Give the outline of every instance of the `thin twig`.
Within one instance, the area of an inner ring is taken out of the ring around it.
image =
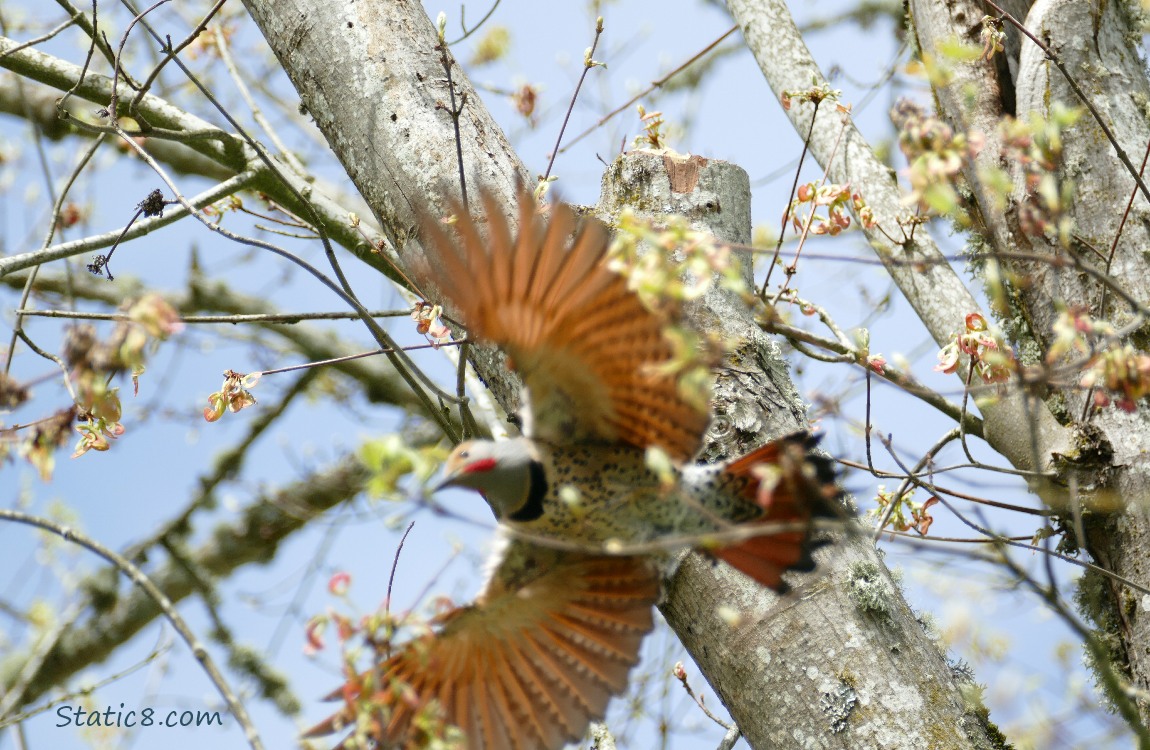
[[[795,273],[800,256],[810,235],[810,230],[813,225],[817,206],[812,197],[810,210],[797,243],[793,261],[785,268],[787,277],[778,293],[768,302],[768,306],[774,306],[789,287]],[[841,121],[842,126],[827,158],[827,165],[832,164],[848,130],[849,120],[844,117]],[[829,169],[824,171],[815,192],[825,186],[830,176]],[[773,259],[761,292],[765,295],[767,283],[775,264]],[[810,139],[808,135],[804,142],[804,149],[806,149]],[[813,133],[814,118],[812,114],[811,129]],[[798,182],[798,173],[796,169],[796,189]],[[779,246],[781,249],[781,237]],[[819,104],[817,99],[814,103]]]
[[[86,15],[67,0],[56,0],[57,4],[76,19],[76,25],[92,40],[92,45],[101,52],[109,65],[115,65],[115,53],[102,36],[97,31],[96,25],[98,0],[93,0],[92,18],[90,22]],[[140,85],[124,72],[123,77],[130,87],[135,88]]]
[[[871,395],[871,372],[870,368],[866,368],[865,373],[866,377],[864,441],[867,466],[871,473],[875,474],[875,469],[873,461],[871,436],[873,427],[871,415],[872,398]]]
[[[441,57],[441,63],[444,67],[450,102],[449,114],[452,119],[459,181],[462,201],[465,210],[469,210],[469,203],[462,146],[462,138],[460,128],[460,119],[463,109],[467,102],[466,94],[461,94],[461,100],[457,107],[455,93],[455,86],[452,74],[453,57],[449,51],[448,46],[441,33],[437,47]]]
[[[61,704],[72,702],[78,697],[91,695],[96,693],[102,688],[120,681],[131,674],[148,665],[167,652],[170,647],[170,640],[167,644],[156,648],[143,659],[136,663],[104,679],[75,691],[69,691],[55,698],[40,706],[13,715],[9,718],[5,718],[5,713],[0,709],[0,730],[11,726],[19,726],[28,720]]]
[[[318,361],[310,362],[262,371],[250,374],[272,375],[314,368],[351,361],[383,354],[392,354],[398,351],[410,351],[432,349],[438,350],[443,347],[465,344],[466,338],[456,341],[407,346],[394,349],[379,349]],[[442,394],[441,397],[454,404],[459,399],[449,394]]]
[[[296,155],[282,140],[263,114],[261,109],[251,94],[231,55],[227,39],[222,29],[217,26],[212,33],[221,59],[229,73],[241,97],[249,108],[253,120],[266,134],[287,164],[301,176],[307,175],[307,170]],[[217,10],[225,0],[219,0]]]
[[[876,526],[873,540],[876,545],[880,539],[886,526],[898,505],[901,505],[909,485],[914,481],[911,475],[906,475],[899,487],[892,495],[892,499]],[[916,465],[912,474],[921,470],[948,444],[959,437],[959,428],[954,428],[942,436],[923,456]],[[870,459],[868,452],[868,464]]]
[[[200,22],[185,38],[182,42],[174,47],[171,46],[170,38],[161,50],[166,56],[155,66],[150,74],[143,82],[128,108],[128,114],[135,119],[139,119],[139,108],[143,99],[167,63],[185,48],[194,42],[205,29],[210,21],[222,7],[226,0],[217,0],[216,4],[208,11]]]
[[[592,45],[585,54],[583,70],[575,89],[557,137],[556,143],[550,156],[547,168],[540,182],[545,184],[549,179],[554,162],[558,155],[563,136],[578,98],[582,86],[590,70],[601,64],[596,62],[593,57],[604,28],[603,18],[599,16],[596,21],[595,37]]]
[[[469,30],[466,28],[465,11],[465,6],[461,6],[460,19],[460,26],[463,31],[463,35],[455,40],[447,43],[450,47],[463,41],[469,37],[476,31],[483,26],[486,21],[490,18],[499,6],[501,0],[495,0],[492,6],[476,25]]]
[[[0,53],[0,60],[7,56],[20,50],[40,44],[53,38],[61,32],[78,22],[78,18],[84,14],[77,11],[77,13],[51,30],[40,36],[19,44]]]
[[[981,525],[975,523],[966,518],[955,506],[944,498],[937,495],[932,495],[960,521],[977,532],[1002,544],[1056,557],[1065,562],[1097,573],[1150,596],[1150,588],[1144,586],[1097,565],[1071,557],[1055,551],[1002,536]],[[893,460],[905,469],[890,443],[880,436],[880,440],[887,449]],[[925,485],[915,479],[915,483],[925,487]]]
[[[36,527],[56,535],[67,541],[89,550],[113,565],[122,572],[135,584],[141,588],[163,613],[187,645],[208,676],[227,705],[233,717],[243,729],[249,745],[255,750],[263,750],[263,744],[243,704],[230,686],[206,647],[199,640],[167,596],[132,562],[110,549],[62,524],[13,510],[0,509],[0,519]]]
[[[960,537],[944,537],[932,535],[925,535],[888,529],[882,533],[893,537],[900,537],[913,540],[941,543],[966,544],[994,545],[1000,543],[999,538],[978,537],[974,538]],[[1024,541],[1033,539],[1033,535],[1002,537],[1002,539],[1014,541]]]
[[[673,78],[696,62],[738,29],[736,24],[689,59],[659,79],[652,82],[650,86],[626,102],[602,117],[593,125],[578,135],[559,150],[559,154],[564,153],[617,115],[628,109],[634,104],[657,88],[661,87]]]
[[[113,119],[117,119],[119,108],[119,87],[120,73],[122,65],[122,54],[132,30],[136,24],[142,21],[145,16],[171,0],[158,0],[152,6],[137,14],[128,25],[122,35],[117,51],[112,77],[112,89],[110,101],[108,108],[109,116]]]
[[[60,211],[69,192],[83,170],[104,142],[106,137],[100,136],[83,154],[55,200],[48,229],[42,247],[47,248],[52,241],[59,225]],[[3,373],[9,375],[14,353],[16,338],[23,333],[23,316],[17,313],[12,335],[6,354]],[[39,269],[38,264],[32,270],[25,282],[17,308],[23,309],[29,300]],[[0,277],[4,274],[0,270]]]
[[[56,102],[56,109],[59,116],[63,118],[68,117],[65,107],[68,100],[83,84],[96,49],[99,46],[106,56],[110,53],[110,48],[105,38],[102,46],[98,44],[97,40],[100,35],[97,19],[98,0],[92,0],[92,15],[90,39],[90,43],[82,66],[73,86],[66,91]],[[112,56],[109,60],[115,65],[116,58]]]
[[[68,367],[61,358],[40,348],[23,330],[19,330],[16,335],[18,339],[28,346],[31,351],[39,356],[56,364],[62,372],[65,386],[73,402],[77,402],[77,398],[71,382],[71,378]]]
[[[734,731],[736,741],[740,735],[736,725],[732,722],[725,721],[720,718],[711,711],[694,691],[689,684],[687,675],[680,661],[675,666],[673,673],[680,683],[687,694],[703,712],[710,719],[729,732]]]
[[[794,177],[791,189],[782,218],[780,233],[762,285],[760,289],[760,297],[766,303],[766,293],[771,276],[780,256],[791,210],[795,199],[804,162],[809,149],[816,121],[821,99],[816,99],[812,102],[813,108],[807,135],[803,140],[802,150],[794,169]]]
[[[357,312],[343,311],[325,312],[262,314],[208,315],[180,316],[179,321],[188,324],[233,324],[246,323],[291,324],[309,320],[358,320],[360,316]],[[58,318],[78,320],[121,321],[131,320],[127,313],[102,313],[59,310],[47,310],[19,308],[14,313],[31,317]],[[368,311],[373,318],[406,317],[412,312],[408,309]]]
[[[1043,517],[1048,517],[1058,515],[1056,511],[1032,508],[1015,504],[1007,503],[965,493],[945,487],[935,482],[925,482],[921,484],[933,494],[939,493],[978,504],[999,508],[1013,512]],[[932,468],[930,473],[936,474],[961,469],[980,469],[985,470],[981,465],[963,464],[944,468]],[[874,473],[875,478],[882,478],[902,480],[906,478],[906,474],[879,470]],[[866,465],[847,459],[840,459],[835,461],[846,467],[867,470]]]
[[[415,522],[411,521],[401,538],[398,544],[394,557],[389,576],[386,597],[384,605],[385,615],[390,615],[390,604],[392,597],[393,586],[400,556],[406,539],[412,530]]]
[[[145,210],[142,206],[138,206],[133,216],[127,223],[117,238],[112,244],[107,255],[99,255],[93,262],[88,265],[88,270],[98,276],[100,271],[106,272],[109,281],[114,281],[114,277],[110,270],[110,261],[115,251],[121,243],[124,237],[140,217],[145,214]],[[158,215],[162,216],[162,212]]]
[[[1105,269],[1107,274],[1111,273],[1113,262],[1119,241],[1131,212],[1133,203],[1137,193],[1137,189],[1132,189],[1124,212],[1109,249],[1109,253],[1105,257],[1106,265]],[[1104,286],[1102,290],[1102,297],[1099,307],[1101,317],[1106,319],[1107,313],[1109,287]],[[1147,164],[1150,159],[1150,141],[1148,141],[1147,146],[1140,169],[1139,174],[1144,174]],[[1088,395],[1084,403],[1089,404],[1091,400]],[[1083,419],[1085,422],[1085,412]]]

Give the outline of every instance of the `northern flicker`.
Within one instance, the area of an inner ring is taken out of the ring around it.
[[[508,539],[477,602],[439,617],[439,631],[411,642],[364,675],[352,675],[342,692],[345,708],[306,734],[313,737],[349,726],[380,747],[420,747],[429,740],[428,717],[462,729],[468,749],[555,750],[582,737],[591,721],[603,717],[609,699],[624,689],[660,593],[660,568],[677,549],[699,547],[776,591],[784,591],[783,571],[812,569],[808,520],[839,510],[830,462],[810,452],[815,440],[804,433],[777,440],[735,461],[717,465],[693,465],[710,417],[686,399],[666,366],[673,354],[662,317],[647,309],[621,276],[605,267],[608,233],[596,220],[577,221],[569,206],[555,205],[545,226],[529,191],[519,198],[519,231],[515,239],[500,207],[491,194],[483,194],[486,231],[457,204],[454,239],[435,222],[424,220],[423,241],[450,312],[467,327],[469,337],[499,345],[525,383],[524,437],[500,442],[475,440],[459,444],[447,459],[442,485],[475,489],[487,500]],[[657,469],[649,458],[652,447],[671,459]]]

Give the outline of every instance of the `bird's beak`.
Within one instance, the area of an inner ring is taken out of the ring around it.
[[[459,479],[458,472],[456,472],[445,470],[444,475],[440,482],[432,488],[432,493],[435,493],[449,487],[458,486],[457,481]]]

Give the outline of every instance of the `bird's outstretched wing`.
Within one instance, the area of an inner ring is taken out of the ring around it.
[[[643,558],[595,556],[544,548],[526,542],[510,541],[495,573],[475,604],[455,610],[442,617],[439,632],[412,641],[373,670],[353,677],[337,695],[347,701],[343,709],[305,734],[315,736],[352,728],[384,748],[422,747],[448,724],[463,730],[470,750],[555,750],[582,737],[591,721],[603,717],[609,699],[626,688],[628,672],[637,661],[641,640],[653,626],[652,611],[659,594],[657,573]]]
[[[584,218],[578,225],[570,206],[554,204],[548,224],[542,225],[532,193],[525,191],[519,197],[519,232],[514,240],[502,207],[490,193],[482,193],[487,232],[458,204],[454,205],[456,237],[450,236],[437,222],[425,217],[423,231],[425,249],[436,268],[434,283],[448,299],[447,309],[467,327],[470,336],[500,345],[524,380],[530,397],[530,436],[554,444],[581,442],[623,442],[642,448],[656,445],[681,462],[697,452],[710,417],[681,395],[675,376],[659,369],[674,356],[664,332],[666,322],[645,307],[622,278],[603,264],[610,238],[600,222]]]

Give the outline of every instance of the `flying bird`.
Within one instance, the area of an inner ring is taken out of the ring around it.
[[[804,432],[779,439],[735,461],[714,465],[695,464],[710,417],[685,396],[669,363],[674,356],[665,316],[651,311],[604,260],[610,241],[604,225],[589,218],[578,222],[572,208],[558,203],[545,222],[530,191],[519,197],[516,237],[494,195],[482,193],[486,229],[457,203],[454,235],[426,216],[423,221],[423,243],[449,311],[466,326],[469,338],[498,345],[525,383],[524,437],[502,441],[473,440],[459,444],[446,461],[443,487],[466,487],[480,492],[507,533],[503,548],[477,601],[438,618],[438,631],[413,640],[364,674],[354,674],[335,696],[346,701],[343,709],[305,734],[312,737],[353,727],[358,737],[381,747],[422,747],[443,727],[457,727],[472,750],[556,750],[583,737],[590,722],[603,717],[610,698],[624,690],[660,594],[660,576],[672,552],[694,546],[777,591],[785,591],[784,571],[813,569],[809,520],[842,513],[829,460],[811,452],[816,440]],[[670,461],[652,461],[652,448]]]

